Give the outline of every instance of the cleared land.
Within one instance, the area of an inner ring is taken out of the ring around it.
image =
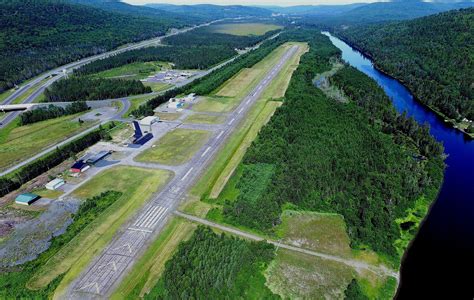
[[[125,278],[110,299],[137,299],[149,292],[158,281],[165,268],[165,264],[172,256],[175,252],[180,242],[188,240],[196,229],[197,225],[181,218],[173,217],[160,234],[153,242]]]
[[[257,35],[262,35],[270,31],[271,31],[283,28],[284,27],[272,24],[258,23],[234,23],[230,24],[224,24],[214,25],[210,26],[209,30],[213,32],[227,34],[242,36]]]
[[[182,129],[178,128],[168,133],[156,142],[153,146],[136,157],[136,161],[143,162],[150,162],[171,165],[179,165],[184,163],[190,159],[194,154],[197,151],[203,146],[210,136],[211,132],[200,130]]]
[[[181,113],[156,113],[155,115],[159,117],[161,121],[162,120],[169,121],[174,121],[178,119],[181,115]]]
[[[170,87],[172,86],[169,84],[157,82],[143,82],[144,85],[147,86],[151,87],[152,91],[155,92],[159,92],[165,90]]]
[[[188,123],[205,124],[220,124],[224,122],[225,118],[222,116],[218,116],[202,114],[197,114],[197,113],[187,117],[184,121],[184,123]]]
[[[172,176],[170,172],[162,170],[151,170],[132,167],[119,166],[105,171],[101,173],[75,191],[73,196],[83,199],[90,198],[103,192],[112,190],[123,192],[122,196],[79,234],[65,246],[42,267],[29,282],[29,288],[35,289],[44,287],[61,274],[65,274],[56,292],[55,296],[61,295],[67,287],[95,256],[99,254],[111,240],[119,229],[155,192],[159,191]]]
[[[154,62],[137,62],[114,68],[97,73],[90,75],[91,77],[98,78],[112,78],[131,79],[138,80],[143,79],[162,70],[164,68],[168,68],[170,67],[169,63],[153,61]]]
[[[6,127],[0,130],[0,170],[4,169],[33,155],[80,132],[93,126],[97,122],[87,121],[81,124],[77,120],[80,114],[67,116],[44,121],[19,127],[14,121]]]
[[[128,98],[128,99],[130,103],[130,107],[124,115],[125,117],[130,115],[131,112],[135,110],[140,106],[149,100],[157,96],[153,95],[144,95],[142,96],[136,97],[132,97]]]

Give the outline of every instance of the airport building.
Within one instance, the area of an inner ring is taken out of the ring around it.
[[[65,182],[64,180],[60,178],[57,178],[49,182],[45,185],[46,189],[51,190],[56,190],[61,187],[61,186],[65,184]]]
[[[29,205],[41,198],[40,196],[35,194],[29,193],[24,193],[19,195],[18,195],[15,200],[16,205],[17,204],[24,205]]]
[[[148,116],[140,120],[139,124],[149,130],[147,131],[150,132],[152,131],[151,126],[159,121],[159,118],[155,116]]]

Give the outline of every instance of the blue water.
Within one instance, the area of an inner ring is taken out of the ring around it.
[[[408,250],[402,263],[401,274],[401,284],[399,288],[397,298],[402,299],[411,299],[415,296],[433,297],[437,299],[449,294],[449,299],[474,299],[474,141],[468,139],[461,133],[445,124],[443,120],[415,100],[410,91],[396,80],[389,77],[375,69],[371,61],[360,53],[339,39],[325,33],[329,36],[333,44],[341,50],[343,60],[375,80],[384,90],[391,99],[398,112],[405,112],[420,123],[429,123],[431,133],[438,141],[443,142],[447,156],[446,162],[447,166],[442,187],[437,199],[414,241]]]

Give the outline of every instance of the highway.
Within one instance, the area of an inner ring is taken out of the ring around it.
[[[233,112],[229,114],[226,121],[219,129],[215,131],[209,141],[195,154],[193,158],[180,169],[176,171],[173,179],[120,230],[112,241],[77,278],[70,286],[65,299],[101,299],[108,298],[114,287],[126,272],[146,249],[148,244],[157,236],[165,224],[170,214],[174,212],[187,192],[208,167],[234,130],[243,120],[253,105],[280,71],[289,58],[296,54],[299,46],[292,46],[282,57],[279,63],[272,68]]]
[[[21,103],[31,103],[49,86],[56,81],[65,76],[64,70],[69,72],[95,60],[102,59],[128,51],[142,48],[160,43],[162,39],[187,32],[201,27],[208,26],[216,22],[219,22],[225,19],[221,19],[210,22],[183,29],[169,34],[119,48],[118,49],[82,59],[53,69],[38,76],[32,80],[22,85],[11,95],[4,100],[0,104],[5,105],[14,102],[19,97],[25,94],[30,88],[34,88],[35,85],[41,81],[51,76],[53,77],[38,88],[26,99]],[[0,118],[0,129],[5,127],[17,117],[21,113],[19,112],[8,113],[4,118]]]

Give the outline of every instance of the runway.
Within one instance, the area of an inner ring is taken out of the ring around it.
[[[68,292],[64,297],[68,299],[102,299],[108,297],[116,285],[127,271],[146,249],[148,244],[157,236],[165,224],[170,214],[174,212],[183,198],[196,181],[203,173],[237,126],[239,125],[253,105],[272,81],[279,73],[288,59],[297,53],[298,46],[292,46],[282,57],[279,63],[273,67],[233,112],[229,114],[226,121],[218,130],[214,131],[210,140],[196,153],[192,159],[176,172],[174,177],[160,193],[140,210],[138,214],[132,218],[100,255],[86,268],[70,286]]]

